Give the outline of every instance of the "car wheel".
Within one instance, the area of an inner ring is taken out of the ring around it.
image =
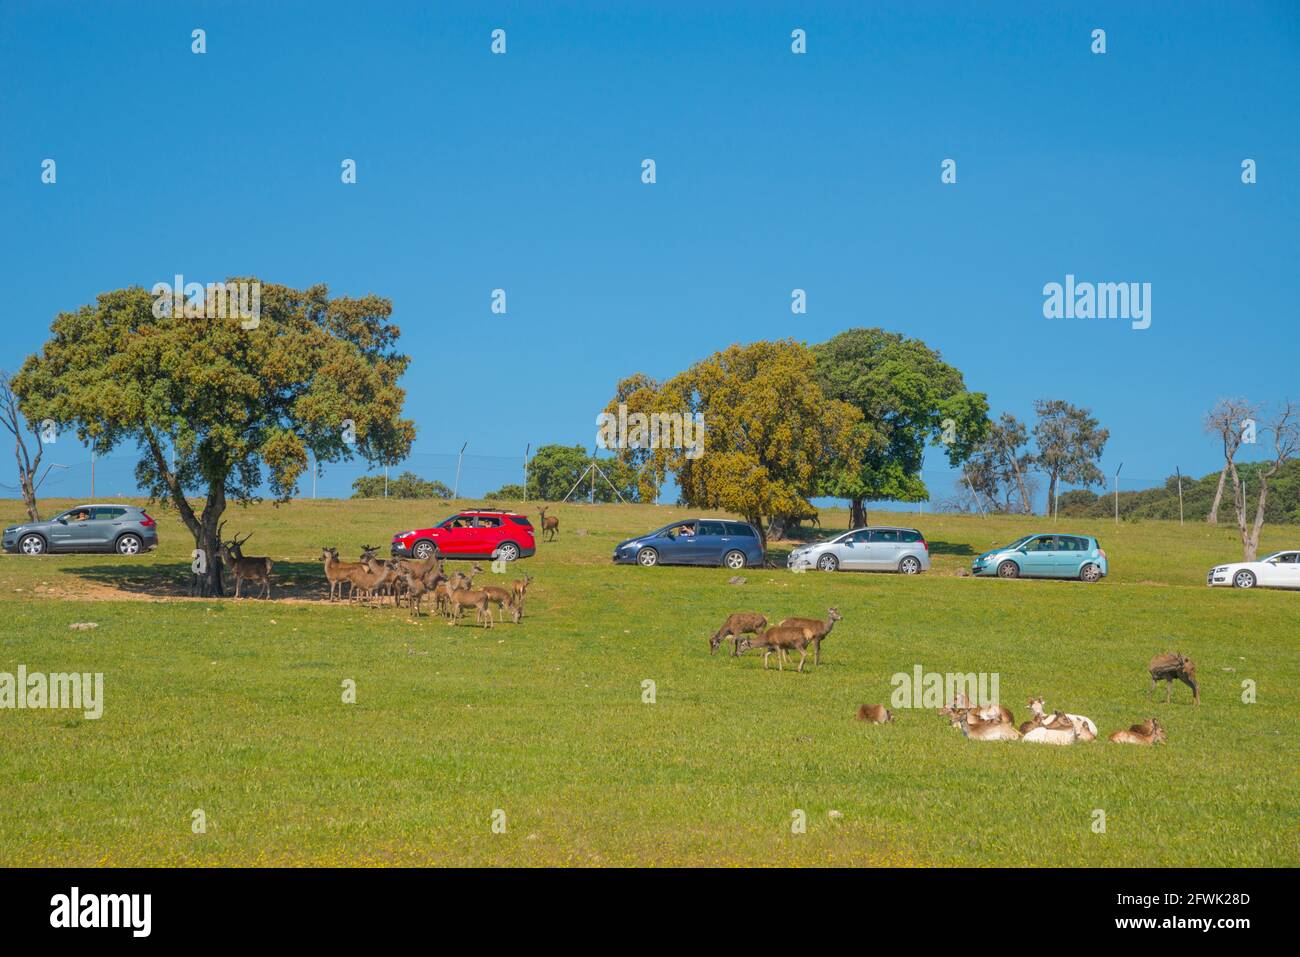
[[[23,536],[19,543],[19,550],[22,554],[31,555],[38,555],[44,553],[46,549],[46,544],[44,539],[40,535],[30,534]]]
[[[117,540],[116,547],[116,552],[122,555],[133,556],[141,552],[143,545],[141,538],[133,534],[127,534],[122,536]]]
[[[1014,579],[1019,577],[1019,567],[1013,560],[1006,560],[999,565],[997,570],[998,578]]]
[[[519,558],[520,552],[519,547],[511,542],[507,542],[500,545],[495,553],[495,557],[506,562],[512,562]]]
[[[915,575],[921,572],[921,564],[917,558],[909,556],[900,561],[899,570],[903,575]]]
[[[435,553],[436,549],[433,543],[426,540],[422,540],[417,543],[412,550],[413,557],[422,560],[427,560],[431,555]]]
[[[1094,583],[1100,580],[1101,576],[1101,570],[1099,566],[1093,563],[1087,563],[1082,567],[1079,578],[1086,583]]]
[[[1257,583],[1256,575],[1248,570],[1241,570],[1234,575],[1233,580],[1233,586],[1237,588],[1253,588]]]
[[[742,570],[746,565],[746,559],[744,553],[738,550],[731,550],[724,555],[723,560],[723,564],[728,568],[732,570]]]
[[[820,571],[827,572],[834,572],[838,570],[839,564],[838,559],[833,555],[828,554],[820,557],[817,562],[817,567]]]
[[[640,550],[637,554],[637,563],[644,567],[652,567],[657,565],[659,557],[657,552],[654,548],[646,547]]]

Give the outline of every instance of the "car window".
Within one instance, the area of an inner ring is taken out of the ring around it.
[[[89,507],[80,507],[69,510],[61,517],[70,522],[74,522],[85,521],[89,519],[91,511]]]
[[[726,533],[734,536],[751,537],[757,537],[756,532],[748,525],[744,523],[729,522],[725,523]]]
[[[725,534],[723,523],[719,522],[701,522],[699,528],[699,534],[703,536],[719,536]]]
[[[484,528],[495,528],[500,527],[501,521],[500,517],[490,516],[478,516],[475,520],[475,527]]]
[[[691,522],[687,522],[671,526],[666,530],[666,535],[671,538],[676,538],[682,536],[689,536],[695,534],[695,523]]]
[[[921,537],[920,533],[914,530],[906,530],[901,533],[901,541],[907,543],[914,543],[920,540]]]
[[[1300,556],[1300,553],[1282,553],[1274,560],[1278,563],[1294,564]]]
[[[1032,543],[1030,547],[1032,551],[1045,552],[1057,550],[1056,540],[1054,536],[1041,536]]]
[[[527,527],[531,527],[531,523],[528,518],[521,516],[510,516],[510,521],[517,525]]]
[[[897,530],[893,529],[877,529],[872,531],[870,540],[873,542],[896,543],[899,541],[899,534]]]
[[[126,508],[93,508],[90,519],[99,521],[104,520],[112,520],[123,516],[126,512]]]

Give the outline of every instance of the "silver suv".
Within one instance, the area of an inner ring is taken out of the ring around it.
[[[803,571],[813,568],[823,571],[852,570],[887,571],[911,575],[930,570],[928,544],[919,530],[899,527],[872,527],[851,530],[831,540],[797,548],[790,555],[787,563],[790,570]]]
[[[77,505],[50,520],[7,527],[2,534],[4,551],[33,555],[49,552],[110,552],[130,556],[158,546],[157,523],[141,507],[116,504]]]

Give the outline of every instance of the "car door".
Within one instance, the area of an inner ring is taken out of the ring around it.
[[[861,570],[869,567],[871,543],[870,538],[872,534],[870,530],[860,530],[843,535],[830,549],[837,559],[841,568],[851,570]]]
[[[1051,535],[1042,535],[1030,540],[1022,546],[1025,550],[1020,562],[1021,574],[1027,577],[1049,577],[1055,574],[1056,537]]]
[[[99,507],[92,510],[86,538],[85,547],[110,551],[122,526],[122,519],[127,509],[114,507]]]
[[[718,521],[703,521],[698,524],[692,548],[692,564],[715,565],[721,564],[722,556],[726,546],[723,540],[726,536],[723,523]]]
[[[870,529],[869,545],[863,567],[878,570],[895,567],[898,561],[898,557],[901,545],[899,529],[883,528]]]
[[[655,543],[662,561],[678,564],[692,564],[696,524],[692,522],[684,522],[666,529],[661,540]]]
[[[494,516],[479,516],[475,518],[471,535],[472,539],[469,550],[471,554],[480,556],[493,554],[499,544],[502,537],[502,521],[500,517]]]
[[[473,520],[472,516],[457,515],[445,521],[438,529],[436,540],[439,551],[449,557],[457,557],[465,555],[469,547]]]
[[[1285,588],[1300,588],[1300,552],[1281,553],[1273,560],[1262,564],[1261,583],[1272,587]]]
[[[1057,536],[1056,549],[1053,555],[1053,573],[1055,577],[1070,578],[1077,577],[1084,561],[1087,551],[1085,540],[1072,536]]]
[[[78,532],[76,520],[79,510],[73,509],[56,517],[49,525],[48,542],[51,551],[69,550],[76,547],[76,539]]]

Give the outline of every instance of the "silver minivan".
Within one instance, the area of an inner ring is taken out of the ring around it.
[[[929,570],[930,560],[927,541],[919,530],[912,528],[878,526],[851,530],[831,540],[797,548],[789,556],[787,564],[792,571],[804,571],[814,568],[823,571],[854,570],[895,572],[912,575]]]

